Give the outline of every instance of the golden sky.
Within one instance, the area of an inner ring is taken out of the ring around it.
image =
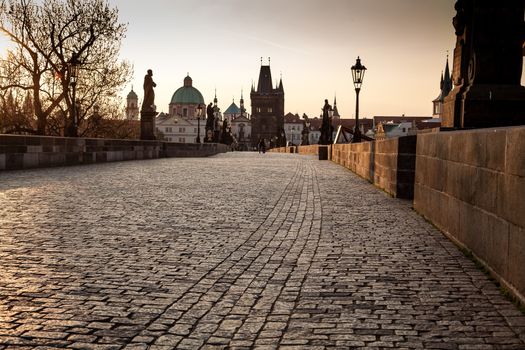
[[[149,68],[155,73],[157,110],[166,112],[173,93],[181,86],[187,73],[193,78],[194,86],[201,91],[207,103],[212,101],[216,89],[220,108],[224,111],[234,99],[238,105],[242,89],[249,110],[249,94],[252,81],[257,85],[261,56],[266,65],[270,56],[273,80],[277,81],[282,76],[285,93],[285,111],[313,116],[319,116],[325,97],[332,101],[336,94],[339,113],[345,118],[353,118],[355,114],[355,95],[350,69],[359,54],[367,70],[360,96],[360,117],[371,117],[378,115],[432,115],[432,99],[439,95],[439,82],[441,73],[444,69],[448,50],[451,57],[456,41],[452,24],[455,0],[181,0],[151,0],[147,1],[109,0],[110,4],[118,7],[121,21],[128,23],[128,31],[120,56],[134,64],[135,72],[133,81],[123,89],[122,95],[126,96],[132,85],[141,99],[143,78]]]

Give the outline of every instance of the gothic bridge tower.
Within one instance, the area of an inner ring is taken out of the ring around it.
[[[257,89],[252,84],[251,95],[250,93],[252,113],[251,121],[252,127],[251,140],[252,146],[257,146],[260,139],[264,139],[274,146],[284,146],[286,143],[284,128],[284,91],[282,81],[282,77],[274,89],[273,86],[270,65],[262,65],[262,59]]]

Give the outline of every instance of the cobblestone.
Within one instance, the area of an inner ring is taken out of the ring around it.
[[[13,348],[134,349],[226,349],[430,348],[441,349],[525,349],[525,316],[499,294],[497,287],[433,227],[412,211],[408,202],[392,199],[340,166],[303,156],[279,154],[231,153],[205,159],[170,159],[0,173],[0,350]]]

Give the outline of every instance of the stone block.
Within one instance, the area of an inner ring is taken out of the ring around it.
[[[102,162],[107,162],[107,153],[105,152],[97,152],[96,155],[96,161],[97,163]]]
[[[506,166],[505,171],[510,174],[525,177],[525,127],[515,127],[506,129],[507,138],[505,160],[506,158]]]
[[[17,135],[0,135],[0,145],[25,145],[25,136]]]
[[[475,181],[477,174],[477,168],[461,163],[451,162],[447,162],[446,174],[443,177],[444,187],[443,185],[442,190],[448,193],[452,196],[472,205],[474,196],[474,192],[479,190],[470,185]]]
[[[464,163],[479,167],[486,167],[486,147],[488,141],[486,131],[478,131],[474,132],[469,132],[461,133],[459,136],[464,139],[465,143],[464,145],[464,149],[459,149],[460,161]]]
[[[513,143],[507,144],[508,129],[496,129],[494,130],[487,130],[486,157],[484,167],[503,172],[505,171],[506,164],[509,153],[506,152],[507,146],[511,149],[513,149],[517,143]],[[524,152],[521,156],[523,167],[525,168],[525,154]],[[522,140],[523,149],[520,151],[525,152],[525,144]],[[525,138],[525,128],[523,128],[524,131],[521,137]],[[525,175],[525,169],[523,174]]]
[[[435,158],[428,158],[427,161],[426,175],[424,179],[426,185],[438,191],[443,191],[444,189],[447,176],[447,171],[449,164],[447,161]]]
[[[5,170],[6,168],[6,154],[0,154],[0,170]]]
[[[395,178],[391,178],[391,183],[394,188],[392,194],[397,198],[412,199],[414,194],[414,185],[415,175],[414,171],[410,170],[407,171],[398,169],[396,173]]]
[[[428,211],[428,200],[429,196],[427,195],[428,187],[416,182],[415,186],[414,187],[414,199],[413,204],[414,210],[418,212],[421,216],[428,217],[427,213]]]
[[[416,154],[417,136],[415,135],[410,135],[412,136],[407,136],[401,137],[397,139],[397,148],[396,153],[407,154]]]
[[[466,202],[460,202],[460,229],[458,233],[450,232],[450,233],[482,259],[486,256],[486,245],[483,244],[483,239],[487,237],[487,231],[490,230],[489,225],[488,216],[483,213],[480,209]]]
[[[68,152],[64,154],[65,158],[65,165],[77,165],[82,163],[81,160],[81,153],[77,152]]]
[[[441,209],[443,213],[444,222],[444,226],[447,232],[455,236],[459,236],[460,228],[460,207],[462,202],[453,196],[447,195],[447,201],[442,203],[443,207]]]
[[[40,145],[28,145],[27,148],[27,152],[30,153],[38,153],[43,151],[43,147]]]
[[[23,169],[24,161],[24,153],[10,153],[6,154],[6,169],[11,170],[19,169]]]
[[[39,160],[38,153],[26,153],[24,154],[23,155],[23,168],[27,169],[28,168],[37,168],[39,165]],[[28,146],[31,147],[33,146]]]
[[[420,155],[416,157],[415,183],[418,184],[425,184],[427,183],[426,179],[428,175],[428,167],[429,159],[432,159],[431,158],[424,156]]]
[[[498,177],[497,204],[497,209],[496,211],[497,215],[503,218],[513,224],[520,227],[525,228],[525,199],[525,177],[518,176],[507,174],[503,176]]]
[[[509,242],[510,236],[510,226],[508,222],[489,213],[485,212],[483,214],[487,216],[488,226],[487,230],[483,230],[484,234],[482,238],[482,242],[484,245],[484,249],[485,255],[482,257],[495,272],[503,278],[507,279],[508,275]]]
[[[431,157],[436,157],[437,153],[436,145],[438,133],[433,133],[431,134],[424,134],[418,135],[417,140],[416,154]]]
[[[476,169],[474,177],[469,184],[467,178],[461,185],[466,186],[470,187],[471,202],[472,204],[492,213],[496,213],[496,209],[498,200],[498,189],[500,178],[504,176],[503,174],[486,168],[474,168]]]
[[[525,295],[525,228],[512,225],[510,225],[510,237],[507,280],[520,291],[521,295]]]
[[[398,169],[409,170],[413,172],[415,171],[415,168],[416,158],[415,154],[400,154],[398,155],[397,156],[397,162],[396,166]]]

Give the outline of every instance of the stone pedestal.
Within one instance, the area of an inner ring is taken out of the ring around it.
[[[319,145],[318,148],[318,159],[321,160],[329,160],[329,154],[328,156],[329,150],[329,146],[327,145]]]
[[[141,122],[140,126],[141,134],[141,140],[154,140],[156,139],[155,134],[155,118],[157,114],[155,111],[141,111]]]
[[[454,88],[444,101],[442,126],[446,128],[476,128],[521,125],[525,124],[525,88],[521,86],[523,54],[524,1],[488,1],[458,0],[455,6],[457,13],[453,20],[456,31],[457,39],[454,55],[453,78]]]
[[[496,85],[480,84],[471,86],[463,90],[460,88],[454,90],[445,98],[442,126],[449,128],[479,128],[525,125],[525,87],[505,85]]]

